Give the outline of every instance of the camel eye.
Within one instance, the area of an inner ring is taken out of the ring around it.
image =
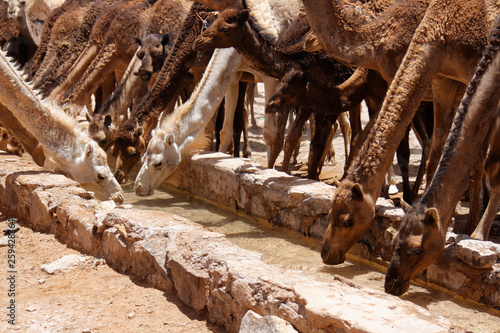
[[[97,178],[99,182],[101,181],[104,181],[106,178],[104,175],[100,174],[99,175],[98,173]]]
[[[223,27],[219,29],[219,31],[225,33],[229,32],[229,28],[227,27]]]
[[[353,220],[350,216],[349,214],[344,214],[340,216],[339,215],[340,222],[340,226],[346,228],[350,228],[354,225],[354,221]]]
[[[154,167],[158,169],[159,167],[160,169],[162,165],[162,161],[159,162],[152,165],[154,166]]]
[[[412,249],[407,251],[408,256],[412,257],[413,256],[417,256],[422,254],[422,249],[420,248],[416,248],[418,249]]]

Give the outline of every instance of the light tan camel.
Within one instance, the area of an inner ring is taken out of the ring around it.
[[[85,188],[94,192],[97,198],[103,200],[113,199],[117,203],[122,203],[124,199],[122,189],[112,174],[107,164],[107,157],[104,151],[85,133],[80,130],[74,120],[67,115],[57,104],[45,99],[41,100],[31,86],[22,79],[20,71],[11,63],[3,51],[0,51],[0,102],[14,114],[24,128],[38,140],[43,148],[46,157],[45,166],[55,170],[60,171],[77,181]]]
[[[401,295],[409,289],[410,279],[422,271],[438,258],[444,249],[446,232],[457,202],[466,188],[471,170],[474,164],[482,165],[482,156],[487,145],[487,133],[494,128],[498,119],[498,104],[500,100],[500,87],[498,83],[500,79],[500,20],[497,19],[488,44],[471,80],[457,112],[438,167],[434,176],[419,202],[409,209],[393,242],[395,250],[386,274],[385,287],[386,292],[396,295]],[[485,226],[479,224],[474,234],[480,238],[487,238],[487,217],[484,221]],[[496,213],[498,202],[493,194],[488,208]],[[498,183],[498,173],[489,172],[491,179],[496,186]],[[494,156],[499,153],[494,151],[497,144],[493,143],[491,148]],[[498,132],[491,135],[498,141]]]
[[[380,193],[384,175],[392,163],[393,155],[421,101],[428,93],[428,88],[432,86],[435,117],[435,127],[432,147],[427,170],[428,180],[434,172],[443,140],[447,136],[457,88],[467,83],[486,41],[489,30],[498,11],[494,4],[486,1],[455,1],[433,0],[426,11],[426,1],[396,2],[380,18],[366,24],[358,25],[342,16],[342,1],[317,1],[303,0],[312,27],[322,45],[333,57],[348,63],[376,69],[390,80],[394,76],[379,116],[366,141],[348,171],[347,175],[334,196],[329,226],[326,232],[322,248],[322,258],[325,263],[336,264],[344,261],[345,253],[369,227],[374,216],[374,204]],[[425,12],[425,15],[415,32],[416,24]],[[397,30],[384,29],[384,23]],[[417,14],[417,17],[408,17],[409,14]]]

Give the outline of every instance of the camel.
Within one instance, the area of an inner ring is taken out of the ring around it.
[[[168,107],[170,111],[180,93],[180,87],[190,68],[196,59],[196,53],[192,48],[193,41],[202,30],[204,22],[213,15],[213,10],[206,6],[194,3],[182,26],[181,31],[163,65],[151,89],[134,109],[129,118],[121,123],[115,133],[115,138],[111,145],[111,153],[116,158],[115,177],[121,183],[125,182],[130,171],[136,164],[144,153],[150,132],[157,124],[160,114]]]
[[[21,157],[22,155],[25,151],[21,144],[4,128],[0,126],[0,150],[6,151],[7,152]]]
[[[122,189],[112,174],[107,164],[106,154],[88,135],[80,130],[73,119],[68,116],[55,102],[46,99],[40,100],[36,92],[22,79],[20,70],[16,69],[2,50],[0,56],[0,102],[13,113],[22,125],[29,132],[38,140],[44,151],[46,157],[45,166],[62,172],[81,184],[85,189],[94,191],[97,198],[103,200],[111,199],[120,204],[124,200]]]
[[[202,148],[206,145],[208,140],[204,135],[204,129],[221,102],[225,91],[233,75],[224,70],[227,66],[231,68],[240,66],[241,57],[231,49],[217,49],[207,67],[203,78],[198,84],[190,99],[175,110],[172,114],[165,116],[154,131],[147,147],[142,166],[135,180],[135,191],[137,195],[145,196],[152,195],[156,187],[172,175],[181,162],[196,152],[195,147]],[[202,100],[196,96],[207,96]],[[215,98],[208,98],[208,96],[215,96]]]
[[[422,271],[438,258],[444,249],[446,232],[457,202],[466,188],[471,171],[475,163],[482,165],[481,160],[486,147],[488,129],[495,130],[498,113],[498,104],[500,97],[500,90],[496,84],[500,78],[500,22],[498,18],[491,33],[490,39],[478,64],[455,116],[451,130],[446,142],[441,159],[436,172],[418,203],[409,209],[402,222],[400,228],[393,241],[395,250],[386,274],[385,291],[394,295],[400,295],[406,292],[409,288],[410,279]],[[481,226],[477,228],[475,234],[484,238],[486,230]],[[494,198],[490,203],[497,209],[498,203]],[[489,136],[496,140],[498,133],[493,133]],[[496,183],[498,178],[492,178]]]
[[[369,227],[374,216],[374,204],[383,182],[382,177],[390,167],[393,155],[420,103],[428,93],[428,88],[432,87],[435,117],[431,151],[427,168],[428,180],[434,172],[443,140],[448,133],[455,100],[454,92],[468,82],[469,78],[485,44],[488,30],[498,9],[493,5],[479,0],[450,2],[439,0],[432,0],[427,8],[427,1],[396,2],[380,18],[364,24],[356,24],[355,19],[341,17],[341,1],[317,1],[303,0],[313,30],[324,48],[335,58],[346,63],[376,69],[391,82],[384,104],[375,124],[337,191],[333,200],[330,223],[324,238],[322,249],[322,260],[329,265],[344,262],[346,252]],[[404,28],[395,23],[404,21]],[[349,28],[343,23],[346,19],[349,23]],[[374,37],[367,42],[366,36]],[[435,38],[434,32],[442,38]],[[335,34],[335,41],[329,38]],[[394,31],[385,25],[390,25]]]

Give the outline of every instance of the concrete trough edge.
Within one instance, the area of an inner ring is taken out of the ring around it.
[[[109,207],[107,202],[100,203],[89,197],[89,193],[64,176],[48,172],[16,157],[0,153],[0,206],[4,215],[17,218],[23,223],[38,231],[54,234],[60,241],[84,253],[105,259],[109,265],[118,271],[133,275],[150,283],[156,288],[175,292],[180,299],[190,307],[207,314],[210,321],[224,327],[230,332],[237,332],[243,317],[247,311],[251,310],[263,316],[275,315],[289,322],[300,332],[455,332],[462,331],[443,318],[434,316],[422,308],[410,302],[354,284],[339,277],[328,280],[316,278],[308,274],[265,264],[260,254],[244,250],[229,242],[224,235],[218,234],[184,218],[169,213]]]

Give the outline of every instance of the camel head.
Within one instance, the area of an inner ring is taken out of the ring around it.
[[[137,51],[137,56],[143,63],[136,74],[145,82],[149,81],[154,73],[160,71],[164,61],[166,59],[169,49],[168,45],[169,41],[169,34],[162,35],[162,34],[151,33],[146,35],[143,39],[136,37],[136,41],[139,45],[139,49]]]
[[[132,169],[140,160],[146,149],[146,141],[143,127],[134,127],[134,124],[123,122],[116,132],[116,136],[110,148],[112,155],[116,158],[115,171],[114,175],[120,184],[124,184],[127,180],[129,173]]]
[[[245,25],[249,18],[249,10],[242,10],[228,9],[223,11],[210,27],[198,36],[194,42],[193,49],[200,52],[204,52],[213,50],[216,48],[228,48],[240,44],[244,33]]]
[[[303,105],[302,101],[306,100],[308,81],[308,75],[303,71],[295,69],[292,69],[285,74],[276,88],[274,94],[269,99],[266,105],[265,113],[276,113],[279,109],[296,107],[299,105]]]
[[[179,146],[175,143],[175,135],[160,129],[152,130],[152,138],[149,143],[145,154],[143,158],[143,163],[135,181],[135,191],[138,196],[148,196],[154,194],[154,190],[166,179],[172,174],[179,165],[181,161],[181,155]]]
[[[60,170],[71,178],[80,183],[83,188],[94,192],[97,199],[102,200],[107,200],[111,199],[118,204],[123,203],[124,199],[122,188],[114,177],[107,163],[107,155],[98,145],[95,141],[87,138],[82,138],[82,149],[73,149],[72,156],[69,160],[63,160],[59,157],[51,156],[55,163],[54,168]]]
[[[444,249],[446,232],[442,232],[440,224],[440,219],[436,208],[428,208],[423,205],[417,205],[409,210],[405,216],[397,233],[393,241],[394,251],[391,261],[386,273],[385,284],[385,292],[398,296],[403,294],[409,289],[410,279],[426,269],[429,265],[437,259]]]
[[[8,18],[12,19],[16,19],[20,17],[21,16],[23,11],[26,4],[26,0],[3,0],[7,3],[8,7],[8,13],[7,11]]]
[[[111,116],[102,114],[95,114],[89,121],[88,133],[93,140],[97,142],[100,147],[105,151],[108,150],[115,137],[116,128],[112,121]]]
[[[362,236],[369,228],[375,216],[374,206],[374,200],[371,195],[364,192],[360,184],[348,180],[344,180],[338,184],[338,188],[332,200],[332,207],[329,215],[330,221],[323,240],[321,251],[321,256],[324,263],[335,265],[345,262],[345,254]]]

